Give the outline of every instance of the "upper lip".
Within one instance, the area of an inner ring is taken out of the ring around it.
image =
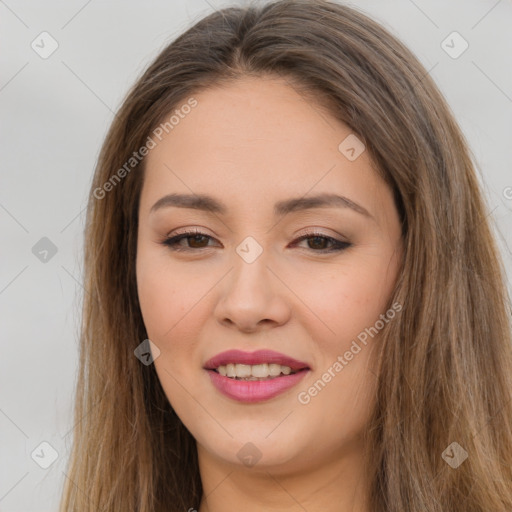
[[[216,355],[204,363],[204,368],[212,370],[228,364],[237,364],[256,365],[265,363],[274,364],[279,364],[283,366],[287,366],[296,371],[304,369],[309,369],[309,365],[306,363],[293,358],[281,353],[265,349],[252,352],[246,352],[239,350],[229,350]]]

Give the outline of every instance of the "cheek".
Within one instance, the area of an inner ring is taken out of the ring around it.
[[[362,260],[350,262],[345,266],[330,271],[320,278],[317,273],[315,279],[305,282],[301,279],[302,284],[295,288],[298,295],[314,314],[314,318],[322,332],[322,338],[332,344],[336,349],[340,349],[368,327],[374,325],[380,314],[384,313],[394,282],[395,277],[388,262],[372,260],[366,261]]]
[[[175,336],[175,332],[188,317],[200,291],[200,283],[192,282],[162,259],[158,254],[152,254],[143,247],[138,253],[136,266],[137,280],[137,287],[140,306],[147,332],[149,337],[153,336],[156,342],[165,343],[168,338]]]
[[[137,261],[137,285],[141,312],[149,339],[158,346],[161,355],[153,362],[168,396],[174,395],[179,384],[171,376],[179,376],[179,382],[186,382],[194,373],[190,370],[199,368],[201,361],[198,342],[201,338],[201,327],[208,317],[209,303],[207,293],[211,286],[208,280],[195,279],[191,276],[171,267],[168,262],[162,262],[160,258],[140,252]]]

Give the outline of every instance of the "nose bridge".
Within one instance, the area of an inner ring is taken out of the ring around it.
[[[237,246],[232,261],[233,267],[229,277],[222,290],[222,295],[217,306],[216,314],[219,321],[237,324],[240,329],[255,330],[258,324],[264,320],[279,323],[285,321],[288,311],[283,286],[270,270],[271,264],[269,256],[270,252],[265,249],[253,239],[249,237]]]
[[[228,293],[238,295],[238,298],[245,301],[249,298],[253,300],[269,299],[273,286],[269,281],[271,278],[271,273],[268,268],[269,258],[269,251],[264,251],[262,246],[250,236],[236,247],[233,257],[233,267]]]

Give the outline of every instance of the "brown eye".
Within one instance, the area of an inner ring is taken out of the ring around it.
[[[192,236],[188,236],[183,238],[189,240],[189,246],[193,248],[201,248],[206,246],[201,244],[205,242],[206,241],[207,242],[208,237],[204,235],[196,235]]]
[[[309,241],[307,242],[307,248],[315,252],[323,252],[323,253],[339,251],[346,249],[352,245],[351,243],[338,240],[328,236],[318,233],[309,233],[300,237],[297,241],[298,242],[305,240]]]
[[[314,249],[327,249],[326,245],[328,245],[329,241],[326,237],[314,236],[315,237],[310,237],[307,239],[309,248]]]
[[[213,238],[203,233],[196,231],[183,233],[172,237],[167,238],[162,241],[162,244],[168,246],[171,250],[176,251],[192,251],[198,249],[203,249],[208,247],[208,241]],[[180,242],[185,239],[188,243],[185,245]]]

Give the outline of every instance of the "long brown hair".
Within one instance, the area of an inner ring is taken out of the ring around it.
[[[512,508],[512,351],[509,299],[502,265],[476,175],[477,164],[449,108],[430,76],[412,53],[381,26],[353,8],[322,0],[282,0],[258,6],[224,8],[203,18],[164,49],[128,93],[106,137],[93,178],[87,212],[84,258],[84,298],[73,444],[60,511],[112,511],[166,512],[198,508],[202,493],[195,441],[172,409],[160,385],[154,366],[140,363],[133,351],[147,337],[138,302],[135,269],[139,198],[143,181],[145,158],[135,158],[161,121],[200,90],[248,75],[283,77],[315,105],[327,107],[331,115],[348,125],[366,145],[376,169],[393,189],[403,228],[404,255],[400,274],[390,302],[403,304],[402,314],[383,331],[375,366],[379,389],[367,434],[371,510],[397,512],[510,512]],[[465,452],[468,456],[457,468],[447,462]]]

